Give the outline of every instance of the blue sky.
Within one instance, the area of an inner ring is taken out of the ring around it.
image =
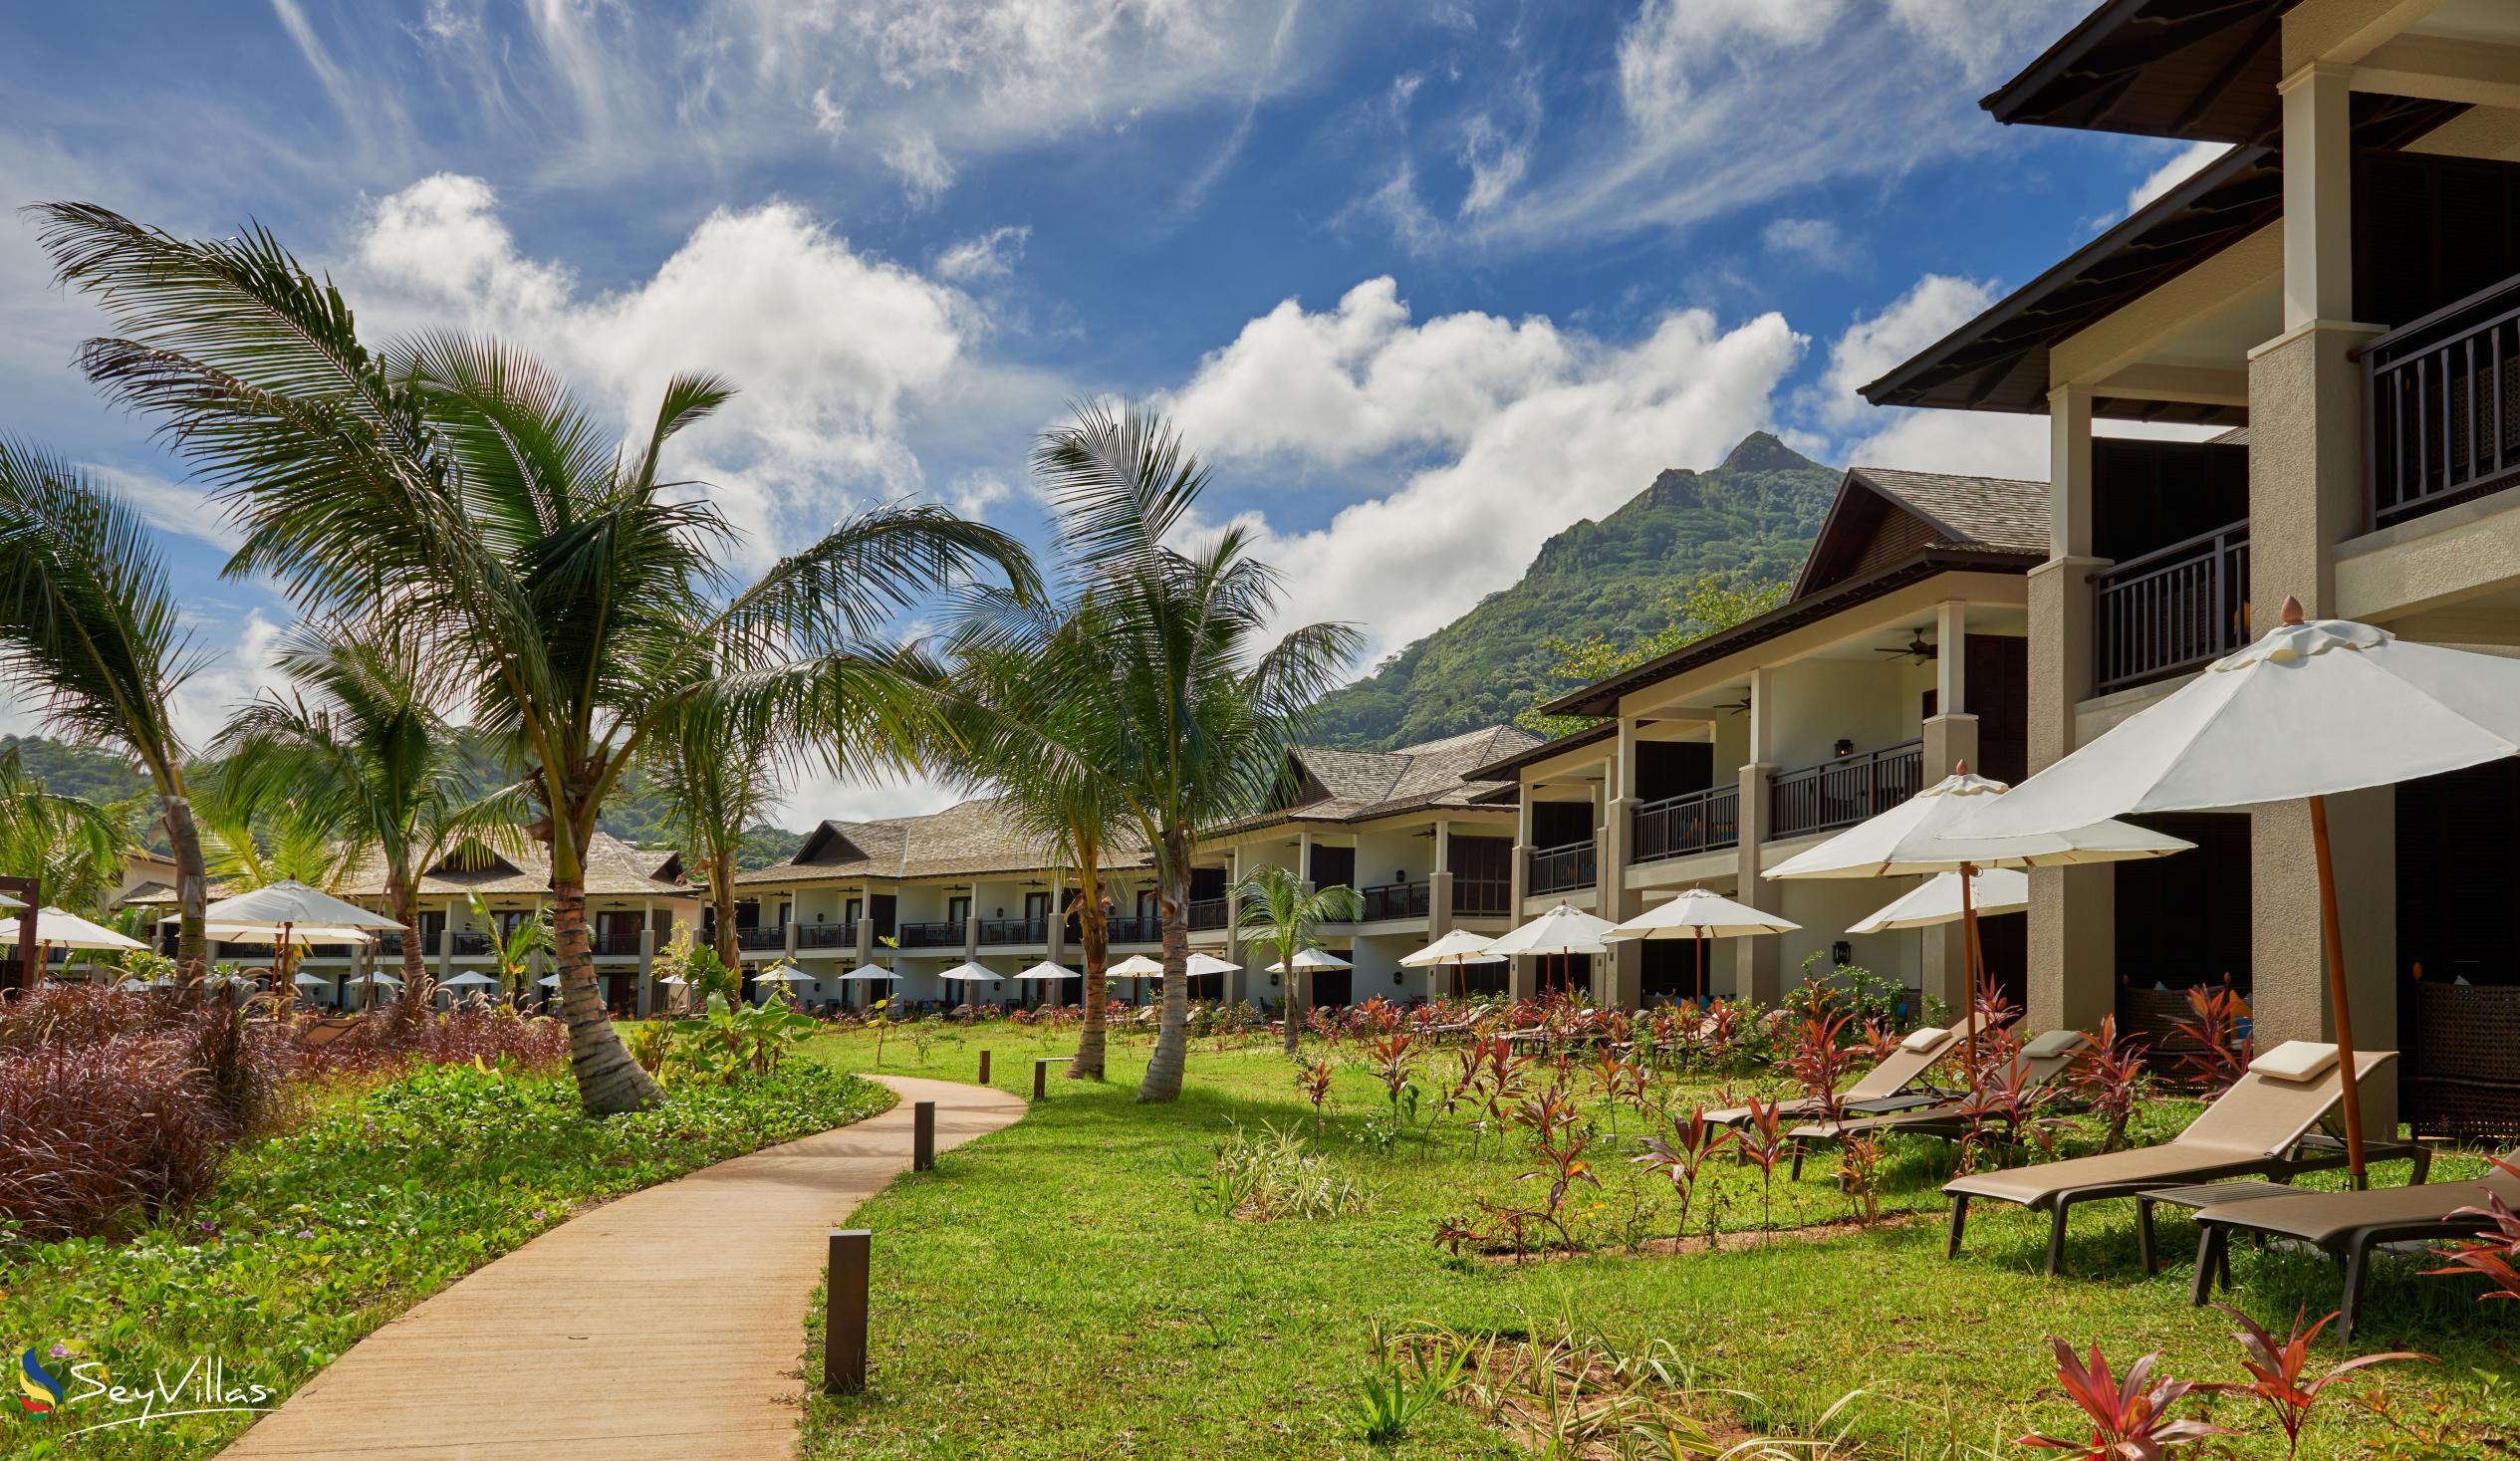
[[[1709,466],[1747,430],[1771,428],[1822,459],[2037,475],[2045,463],[2040,422],[1871,411],[1851,389],[2079,244],[2196,156],[2163,142],[1999,127],[1974,101],[2069,26],[2086,0],[1622,0],[1607,4],[1155,0],[711,0],[702,4],[242,1],[22,9],[0,54],[0,194],[93,200],[179,232],[214,235],[258,219],[341,284],[372,334],[446,323],[521,339],[627,420],[673,368],[723,369],[746,395],[686,453],[765,559],[855,506],[922,493],[1035,534],[1022,463],[1031,436],[1080,394],[1162,400],[1217,467],[1210,516],[1255,519],[1305,617],[1351,618],[1388,651],[1514,580],[1547,533],[1615,508],[1665,466]],[[270,677],[264,654],[288,607],[263,587],[218,579],[220,528],[136,421],[106,411],[70,365],[95,313],[49,288],[31,228],[0,222],[0,425],[94,464],[151,512],[216,664],[186,694],[186,721],[203,730]]]

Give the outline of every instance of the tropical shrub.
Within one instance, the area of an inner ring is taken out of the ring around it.
[[[2153,1377],[2153,1366],[2160,1357],[2157,1351],[2141,1358],[2122,1378],[2115,1375],[2096,1343],[2085,1363],[2063,1339],[2050,1337],[2058,1362],[2058,1382],[2090,1422],[2089,1435],[2081,1440],[2037,1434],[2021,1437],[2019,1445],[2072,1452],[2091,1461],[2130,1461],[2161,1457],[2168,1448],[2233,1432],[2198,1420],[2172,1417],[2170,1411],[2198,1385],[2192,1381]]]
[[[240,1131],[185,1040],[158,1033],[127,1032],[72,1043],[48,1043],[0,1056],[0,1215],[22,1239],[44,1241],[126,1230],[186,1209],[215,1184]]]
[[[2226,987],[2197,986],[2185,991],[2190,1010],[2189,1018],[2173,1022],[2173,1029],[2193,1048],[2182,1056],[2179,1067],[2189,1080],[2211,1095],[2219,1095],[2244,1076],[2254,1056],[2253,1029],[2244,1033],[2241,1025],[2250,1019],[2250,1009],[2236,992]]]
[[[2067,1076],[2069,1084],[2090,1114],[2105,1122],[2103,1152],[2114,1151],[2124,1140],[2135,1110],[2148,1091],[2150,1083],[2142,1042],[2132,1037],[2120,1039],[2114,1014],[2104,1016],[2093,1043],[2076,1054]]]
[[[2469,1272],[2484,1276],[2494,1286],[2483,1298],[2520,1300],[2520,1218],[2500,1196],[2489,1192],[2485,1205],[2460,1209],[2459,1215],[2485,1217],[2491,1225],[2480,1237],[2452,1241],[2439,1250],[2450,1266],[2426,1272],[2440,1276]],[[2486,1158],[2504,1172],[2520,1178],[2520,1164],[2498,1157]]]
[[[506,1062],[522,1070],[552,1070],[568,1059],[569,1043],[566,1028],[556,1019],[522,1014],[511,1006],[470,1004],[406,1021],[365,1019],[326,1045],[305,1044],[305,1037],[321,1023],[309,1017],[293,1027],[300,1041],[295,1053],[299,1069],[311,1075],[390,1073],[414,1066]]]
[[[2251,1376],[2249,1383],[2232,1387],[2258,1398],[2286,1437],[2288,1458],[2298,1454],[2301,1437],[2316,1412],[2318,1400],[2327,1389],[2354,1372],[2375,1364],[2411,1359],[2429,1361],[2429,1356],[2404,1350],[2358,1356],[2335,1365],[2317,1379],[2306,1379],[2309,1346],[2336,1316],[2332,1314],[2305,1329],[2306,1307],[2298,1311],[2289,1336],[2279,1343],[2265,1327],[2228,1305],[2216,1305],[2243,1327],[2234,1337],[2244,1349],[2243,1364]]]

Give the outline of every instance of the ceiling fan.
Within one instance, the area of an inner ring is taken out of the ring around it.
[[[1751,701],[1746,693],[1743,698],[1737,702],[1723,704],[1713,707],[1736,715],[1746,715],[1751,709]]]
[[[1921,626],[1911,629],[1911,639],[1906,645],[1893,648],[1877,648],[1876,652],[1890,656],[1909,656],[1917,663],[1933,662],[1938,656],[1938,647],[1924,638],[1924,630]]]

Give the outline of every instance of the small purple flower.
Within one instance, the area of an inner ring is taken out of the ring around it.
[[[65,1344],[57,1341],[50,1346],[49,1356],[55,1358],[66,1358],[71,1353]]]
[[[296,1238],[302,1241],[307,1240],[311,1240],[316,1236],[312,1230],[302,1228],[296,1233]]]
[[[547,1214],[545,1209],[536,1209],[532,1215],[533,1219],[538,1221],[546,1219]]]
[[[208,1236],[218,1236],[222,1230],[221,1225],[213,1220],[203,1219],[198,1221],[197,1226],[201,1233]]]

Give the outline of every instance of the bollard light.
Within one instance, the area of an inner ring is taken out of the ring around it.
[[[827,1394],[840,1395],[865,1389],[868,1353],[869,1288],[871,1262],[871,1232],[867,1230],[835,1230],[830,1233],[827,1278],[827,1310],[824,1387]]]

